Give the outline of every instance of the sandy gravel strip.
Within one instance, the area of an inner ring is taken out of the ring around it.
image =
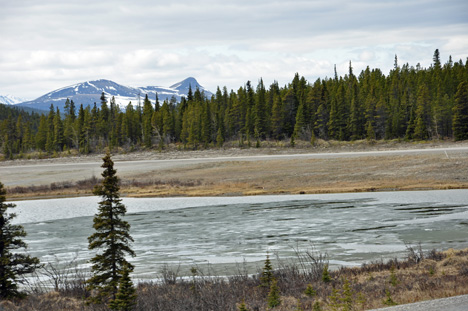
[[[468,311],[468,295],[462,295],[453,297],[438,299],[420,302],[409,304],[391,307],[386,308],[374,309],[372,310],[385,311]]]

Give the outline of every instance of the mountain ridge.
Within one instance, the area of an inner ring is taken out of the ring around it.
[[[95,103],[99,103],[102,92],[104,92],[109,101],[113,96],[116,103],[120,108],[124,109],[129,103],[136,104],[143,101],[146,95],[151,102],[155,103],[157,93],[158,99],[161,103],[165,100],[170,100],[174,97],[176,101],[180,101],[181,97],[187,97],[189,87],[191,87],[193,92],[197,89],[204,92],[206,96],[210,97],[212,93],[199,84],[197,80],[191,76],[185,79],[168,87],[157,86],[135,87],[122,85],[111,80],[101,79],[82,82],[57,89],[39,97],[34,100],[17,103],[16,105],[22,107],[30,107],[47,111],[52,103],[55,108],[63,109],[66,99],[73,100],[76,106],[83,104],[84,107],[93,105]]]
[[[3,95],[0,95],[0,103],[8,105],[14,105],[19,103],[24,102],[24,100],[15,96],[7,94]]]

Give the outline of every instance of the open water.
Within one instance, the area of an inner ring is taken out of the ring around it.
[[[406,244],[414,246],[420,243],[424,250],[468,247],[468,190],[447,190],[438,191],[386,192],[341,194],[190,198],[124,198],[123,202],[127,208],[126,220],[131,224],[131,234],[135,241],[132,246],[137,256],[129,260],[135,265],[134,277],[138,279],[156,279],[160,270],[166,264],[187,272],[192,265],[201,269],[209,267],[219,275],[233,274],[240,264],[255,269],[261,266],[268,252],[272,257],[277,254],[284,259],[294,259],[295,249],[306,250],[327,254],[332,266],[357,265],[370,261],[405,256]],[[87,237],[93,233],[92,224],[93,217],[97,210],[99,198],[95,197],[74,198],[15,202],[16,223],[21,223],[27,232],[28,253],[39,257],[42,262],[63,263],[74,259],[81,269],[89,267],[88,260],[96,254],[88,250]]]

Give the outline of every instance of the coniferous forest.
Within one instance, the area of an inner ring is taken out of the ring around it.
[[[226,87],[217,89],[216,93],[209,99],[198,89],[192,90],[177,103],[175,99],[161,102],[156,98],[150,100],[146,97],[142,103],[129,103],[124,109],[120,109],[113,99],[102,94],[100,102],[86,107],[67,99],[63,112],[51,105],[49,112],[44,114],[24,112],[9,106],[0,105],[0,144],[4,158],[11,159],[33,152],[54,153],[73,149],[83,154],[101,151],[108,147],[129,150],[158,148],[162,149],[169,144],[177,144],[180,148],[193,149],[215,147],[222,147],[225,142],[238,142],[240,147],[253,145],[260,146],[264,140],[286,141],[293,147],[296,140],[310,141],[313,145],[316,139],[346,141],[367,139],[372,140],[422,140],[443,139],[468,140],[468,61],[452,61],[451,57],[443,64],[440,59],[439,51],[435,50],[431,67],[400,65],[396,55],[393,69],[386,75],[379,69],[367,69],[355,74],[350,61],[348,73],[339,77],[335,69],[334,77],[319,79],[311,83],[297,73],[289,84],[280,87],[276,82],[266,87],[261,78],[255,86],[249,81],[237,90],[228,91]]]

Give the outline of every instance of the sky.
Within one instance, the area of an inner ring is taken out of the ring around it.
[[[468,0],[404,0],[400,1],[352,0],[303,1],[229,0],[166,1],[152,0],[67,0],[0,0],[0,95],[8,94],[30,100],[62,87],[89,80],[106,79],[128,86],[169,86],[188,77],[195,77],[202,86],[214,93],[218,86],[236,90],[250,80],[255,87],[261,77],[267,86],[276,81],[282,86],[288,84],[297,72],[311,83],[318,78],[333,77],[335,64],[339,76],[347,74],[350,60],[355,74],[368,67],[381,69],[386,75],[393,66],[396,54],[399,64],[430,66],[435,49],[439,49],[442,64],[447,62],[450,54],[455,62],[461,59],[465,62],[468,56]]]

